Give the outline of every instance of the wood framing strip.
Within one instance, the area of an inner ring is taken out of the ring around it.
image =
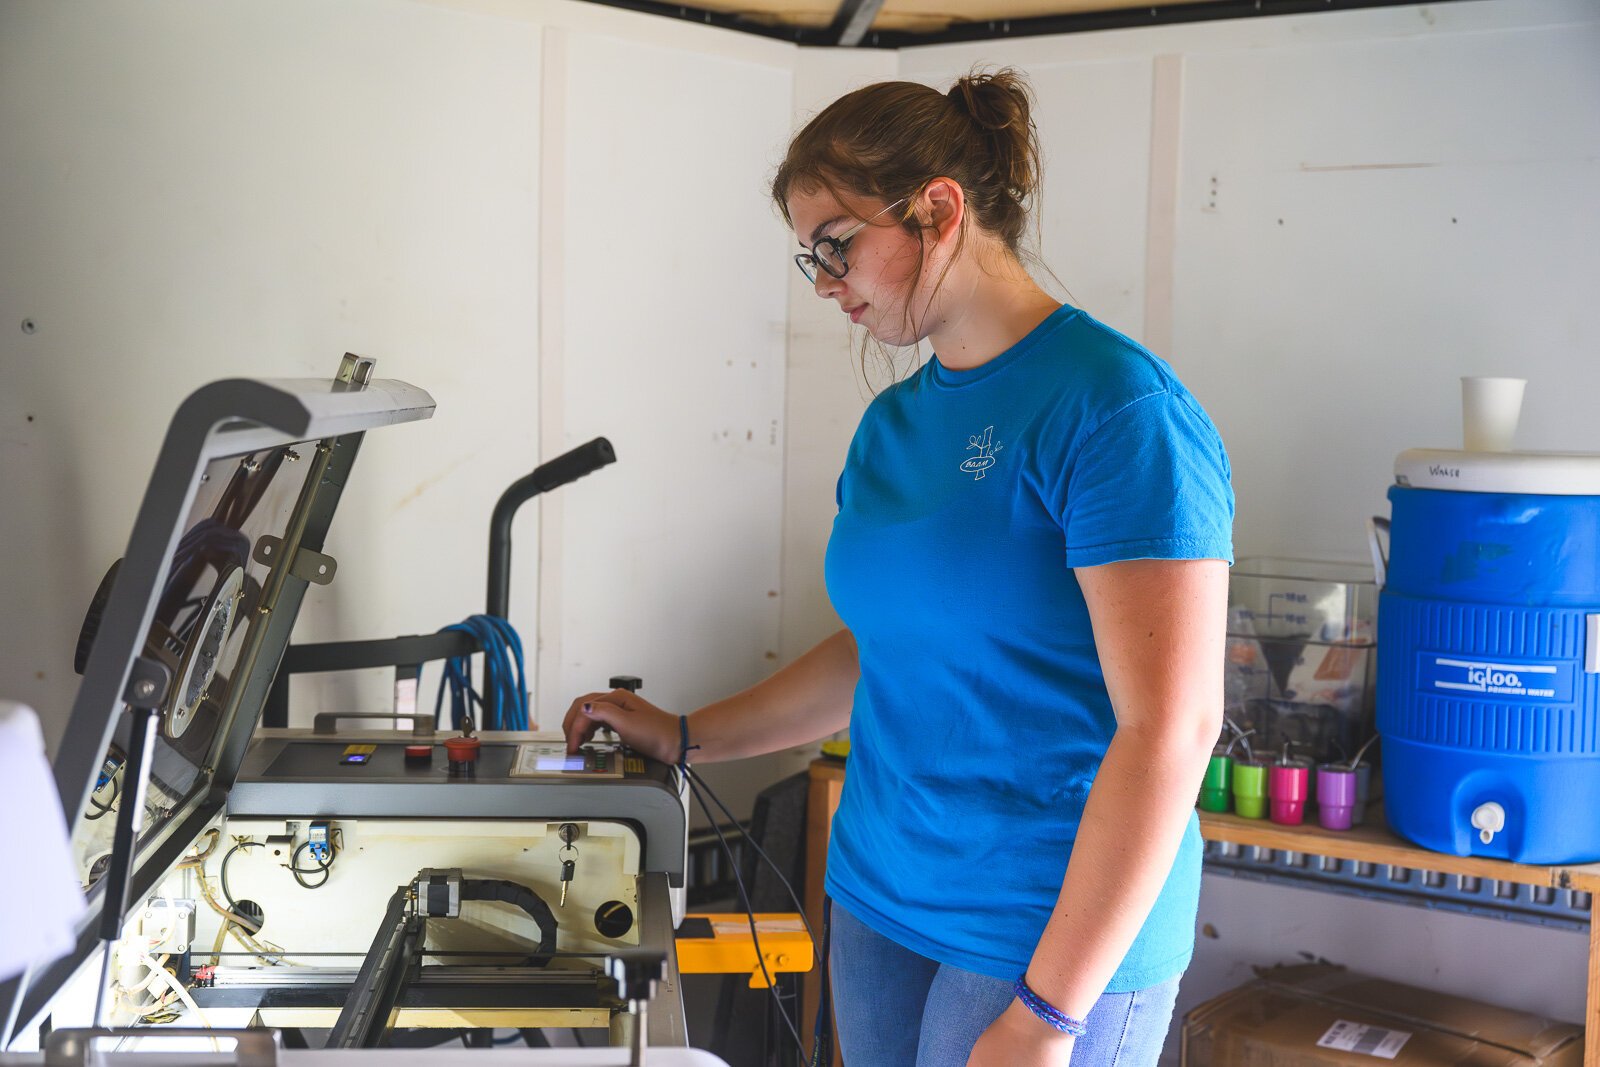
[[[539,462],[556,457],[564,451],[565,423],[564,357],[566,168],[567,70],[567,30],[549,26],[542,31],[540,123],[539,294]],[[553,688],[561,679],[562,645],[562,547],[563,513],[561,493],[542,495],[538,505],[539,538],[536,579],[537,646],[533,657],[534,669],[531,729],[559,729],[559,721],[539,721],[540,711],[548,707],[552,716],[562,714],[561,696]]]
[[[1174,363],[1173,336],[1175,253],[1179,187],[1183,59],[1179,54],[1158,55],[1153,59],[1149,166],[1143,343],[1152,351]]]

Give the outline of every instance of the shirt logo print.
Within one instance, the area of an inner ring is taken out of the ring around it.
[[[983,479],[988,468],[992,467],[997,461],[994,454],[1004,448],[1003,444],[993,444],[993,425],[984,429],[981,435],[969,435],[967,450],[978,449],[978,455],[969,457],[960,464],[961,471],[975,474],[975,481]]]

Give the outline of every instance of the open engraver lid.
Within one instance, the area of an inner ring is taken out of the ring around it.
[[[336,561],[322,552],[324,539],[366,430],[430,418],[436,405],[427,392],[401,381],[373,379],[372,360],[346,355],[333,379],[223,380],[201,387],[182,402],[172,417],[123,554],[103,579],[87,611],[74,662],[83,677],[53,767],[87,909],[73,952],[33,979],[27,994],[31,1006],[51,994],[95,947],[117,806],[142,803],[145,817],[134,844],[130,899],[138,900],[189,845],[226,801],[309,584],[331,581]],[[135,798],[122,788],[131,724],[128,707],[153,707],[158,717],[147,791]],[[0,1008],[10,1002],[0,982]]]

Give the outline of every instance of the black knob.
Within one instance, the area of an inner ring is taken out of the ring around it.
[[[662,978],[665,957],[659,952],[643,949],[623,949],[609,956],[606,961],[606,974],[616,982],[620,999],[632,1002],[647,1000],[653,995],[655,983]]]
[[[626,675],[620,675],[610,677],[609,686],[613,689],[624,689],[630,692],[637,692],[642,686],[642,679],[636,676]]]
[[[621,901],[613,900],[600,905],[595,912],[594,925],[597,932],[603,937],[614,939],[622,937],[633,927],[633,914],[630,907]]]
[[[113,563],[104,576],[92,598],[82,623],[74,654],[74,669],[80,676],[84,674],[94,641],[101,624],[121,562],[120,558]]]

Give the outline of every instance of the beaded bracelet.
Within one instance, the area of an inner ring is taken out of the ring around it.
[[[1070,1017],[1047,1002],[1037,994],[1026,984],[1025,974],[1018,977],[1014,986],[1015,995],[1033,1014],[1056,1029],[1075,1037],[1081,1037],[1087,1033],[1088,1027],[1083,1021]]]
[[[680,718],[680,729],[681,745],[678,766],[685,769],[688,764],[688,755],[690,751],[700,748],[702,746],[689,744],[688,716],[683,714]]]

